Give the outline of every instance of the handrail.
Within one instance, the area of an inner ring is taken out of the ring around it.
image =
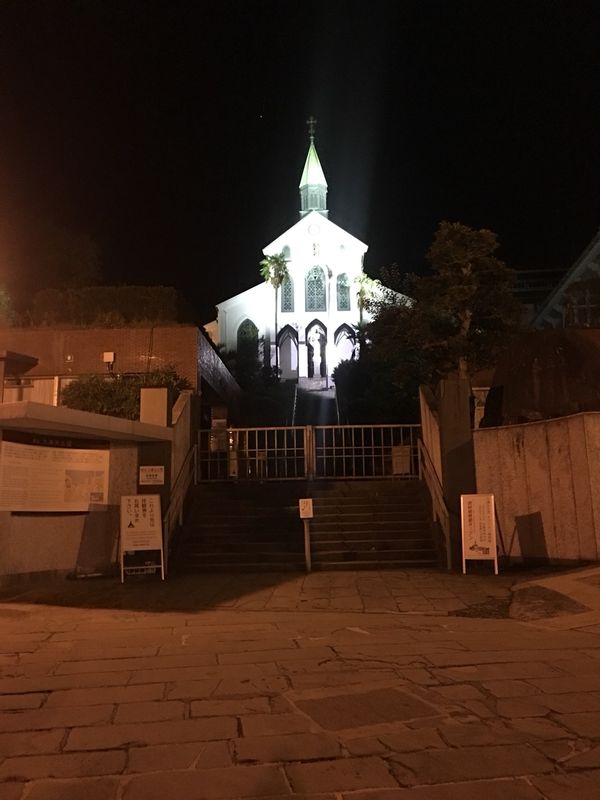
[[[452,569],[450,513],[444,497],[442,484],[436,470],[429,452],[422,439],[418,439],[419,465],[419,478],[425,481],[431,497],[434,521],[439,521],[445,540],[446,557],[448,570]]]
[[[163,529],[165,572],[167,572],[171,536],[176,519],[180,526],[183,522],[183,507],[188,490],[192,482],[196,483],[197,451],[197,445],[193,444],[186,456],[171,490],[169,504],[163,516]]]

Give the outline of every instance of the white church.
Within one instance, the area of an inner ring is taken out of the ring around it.
[[[314,142],[315,119],[309,120],[310,142],[300,182],[300,220],[263,249],[265,257],[282,254],[287,262],[288,274],[278,292],[277,327],[275,332],[275,289],[265,281],[217,305],[218,319],[206,327],[213,339],[230,351],[236,351],[242,341],[254,340],[265,362],[275,366],[278,360],[282,380],[293,380],[306,389],[324,389],[330,386],[332,372],[340,361],[352,358],[357,346],[357,327],[361,314],[357,296],[367,245],[329,220],[327,206],[327,183]]]

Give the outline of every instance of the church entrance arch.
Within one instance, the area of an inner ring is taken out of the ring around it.
[[[308,365],[308,377],[312,378],[327,377],[327,362],[326,358],[327,342],[327,328],[318,320],[313,320],[306,329],[306,338]]]
[[[345,360],[351,360],[355,352],[356,340],[355,330],[349,325],[345,323],[338,327],[334,335],[334,342],[336,350],[336,359],[338,363]]]
[[[278,332],[277,342],[279,349],[279,364],[281,372],[281,380],[296,380],[298,377],[298,335],[296,330],[291,325],[287,325]]]

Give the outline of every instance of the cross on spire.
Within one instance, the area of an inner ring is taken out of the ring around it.
[[[317,123],[317,120],[312,114],[306,122],[308,127],[309,135],[311,143],[315,142],[314,141],[314,137]]]

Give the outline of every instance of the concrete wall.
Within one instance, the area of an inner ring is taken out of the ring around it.
[[[137,445],[128,443],[111,443],[110,450],[109,485],[109,505],[95,508],[86,513],[14,513],[0,511],[0,585],[37,577],[46,576],[50,573],[65,574],[76,572],[86,573],[106,570],[116,561],[119,529],[119,508],[121,494],[136,494],[137,458]]]
[[[513,557],[559,561],[598,560],[600,556],[600,413],[584,413],[557,419],[519,425],[474,430],[475,461],[478,493],[494,493],[500,526],[507,554]]]
[[[192,396],[190,392],[184,392],[180,394],[173,408],[173,435],[171,451],[171,488],[179,475],[180,470],[193,443],[192,438],[193,434],[192,425]]]

